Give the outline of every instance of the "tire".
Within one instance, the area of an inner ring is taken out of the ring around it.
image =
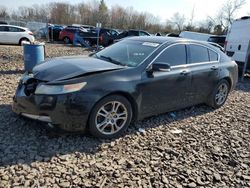
[[[65,44],[67,44],[71,43],[71,41],[69,37],[64,37],[63,40]]]
[[[94,137],[106,139],[116,138],[120,136],[127,128],[131,122],[132,118],[132,108],[130,103],[125,97],[117,95],[112,95],[107,97],[106,97],[99,101],[94,107],[90,115],[89,122],[89,130],[90,132]]]
[[[223,106],[226,101],[230,90],[230,86],[227,80],[224,79],[219,82],[210,96],[208,102],[209,100],[208,105],[216,109],[221,107],[222,106]]]
[[[29,39],[25,38],[21,38],[19,41],[19,45],[22,46],[23,42],[29,42],[30,43]]]
[[[85,39],[84,41],[88,46],[92,46],[91,42],[89,41],[91,40]]]

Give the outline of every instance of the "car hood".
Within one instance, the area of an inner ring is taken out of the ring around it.
[[[69,57],[65,57],[55,58],[45,61],[42,63],[34,67],[32,73],[33,71],[34,78],[44,81],[59,81],[66,80],[81,76],[108,71],[120,69],[125,68],[122,66],[113,64],[99,59],[83,56],[73,56]]]

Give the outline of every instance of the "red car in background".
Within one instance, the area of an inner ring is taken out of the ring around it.
[[[72,43],[74,39],[74,35],[77,30],[81,30],[81,28],[80,27],[72,26],[68,26],[62,30],[59,35],[59,40],[65,41],[63,42],[67,44],[69,43]]]

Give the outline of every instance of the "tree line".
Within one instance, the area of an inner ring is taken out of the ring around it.
[[[219,8],[218,14],[213,17],[208,15],[207,19],[199,22],[194,22],[195,14],[195,9],[193,9],[190,15],[190,18],[186,18],[183,14],[176,13],[170,18],[164,22],[159,18],[148,12],[138,12],[132,7],[125,8],[118,5],[108,8],[104,0],[92,0],[90,1],[73,5],[65,2],[54,2],[47,4],[27,6],[23,6],[11,11],[4,6],[0,6],[0,18],[7,20],[30,21],[35,21],[58,24],[69,25],[74,23],[90,25],[94,25],[98,22],[102,23],[102,27],[122,29],[141,29],[153,33],[159,32],[164,33],[179,33],[184,30],[208,33],[221,34],[225,33],[232,22],[235,18],[236,13],[243,7],[247,0],[229,0]]]

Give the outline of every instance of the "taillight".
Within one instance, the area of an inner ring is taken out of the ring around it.
[[[30,30],[28,33],[29,35],[33,35],[33,34]]]

